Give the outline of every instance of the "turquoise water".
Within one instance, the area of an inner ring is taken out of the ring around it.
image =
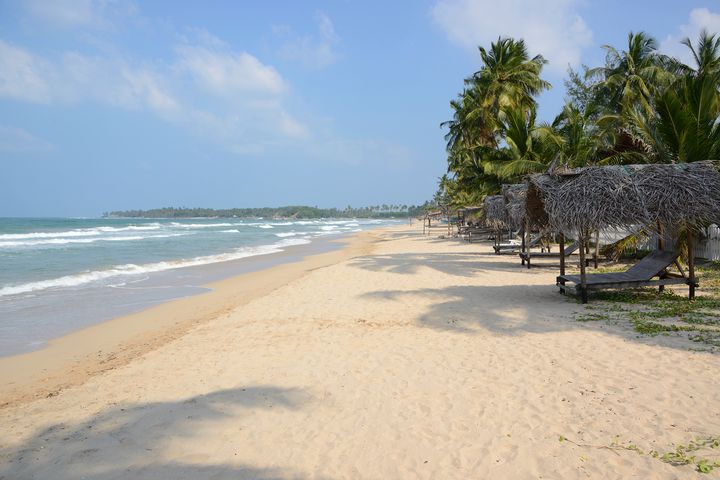
[[[47,340],[97,322],[144,308],[155,303],[203,291],[201,284],[243,271],[243,260],[271,257],[275,254],[302,246],[329,249],[327,240],[346,234],[377,227],[394,222],[375,220],[276,220],[254,219],[28,219],[0,218],[0,355],[14,354],[41,347]]]

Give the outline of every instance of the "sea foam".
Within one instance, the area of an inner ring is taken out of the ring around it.
[[[0,297],[27,293],[54,288],[75,287],[113,277],[143,274],[187,267],[197,266],[240,259],[249,257],[282,252],[285,247],[310,243],[310,239],[302,237],[281,240],[272,244],[252,247],[242,247],[230,252],[216,255],[201,256],[189,259],[151,263],[142,265],[131,264],[119,265],[103,270],[84,272],[52,279],[38,281],[17,285],[6,286],[0,289]]]
[[[128,236],[99,237],[89,238],[76,238],[68,237],[52,238],[37,240],[15,241],[0,241],[0,248],[28,247],[35,246],[46,246],[72,244],[85,244],[99,242],[111,242],[132,241],[159,238],[166,238],[180,236],[185,234],[161,234],[159,235],[152,235],[144,236],[140,235]]]

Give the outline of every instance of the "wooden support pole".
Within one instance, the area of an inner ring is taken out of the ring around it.
[[[580,246],[579,244],[580,268],[580,275],[581,279],[580,290],[581,300],[584,305],[588,302],[587,291],[586,266],[586,258],[587,240],[587,236],[583,230],[584,229],[579,229],[579,237]]]
[[[525,229],[523,237],[523,241],[526,246],[527,264],[527,268],[530,269],[531,267],[531,253],[530,249],[531,239],[531,231],[529,221],[526,221],[525,225]]]
[[[560,233],[559,237],[560,259],[560,275],[563,276],[565,275],[565,237],[563,233]],[[565,292],[561,287],[560,292]],[[564,280],[560,283],[564,285]]]
[[[521,248],[521,264],[525,266],[525,262],[526,246],[526,240],[525,233],[527,230],[527,223],[526,221],[522,231]]]
[[[594,268],[597,269],[598,267],[599,247],[599,230],[596,231],[595,240],[594,261]]]
[[[692,227],[688,227],[688,231],[687,238],[688,245],[687,249],[688,251],[689,289],[689,299],[692,300],[695,298],[696,281],[695,274],[694,249],[694,238],[693,234]]]
[[[665,246],[664,235],[664,231],[661,223],[659,221],[658,224],[658,234],[657,249],[662,251],[662,249],[663,251]],[[658,292],[663,292],[665,290],[665,286],[661,284],[658,288]]]

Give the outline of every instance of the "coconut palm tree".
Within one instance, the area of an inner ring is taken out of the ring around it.
[[[718,122],[720,111],[718,97],[718,83],[714,77],[706,75],[701,77],[686,76],[661,95],[655,101],[655,111],[653,115],[647,116],[637,112],[629,116],[628,119],[636,134],[652,147],[659,161],[671,163],[681,163],[720,158],[720,126]]]
[[[482,64],[481,68],[466,80],[466,84],[483,94],[484,99],[483,106],[490,109],[491,113],[496,117],[501,116],[501,111],[510,107],[519,107],[532,108],[536,107],[535,96],[550,88],[550,84],[539,76],[543,67],[547,62],[540,54],[530,58],[524,41],[510,38],[498,38],[497,42],[492,42],[489,50],[479,47]]]
[[[683,39],[681,43],[690,49],[695,63],[695,67],[683,65],[685,72],[695,76],[703,76],[707,75],[716,76],[720,74],[720,36],[708,33],[707,30],[702,30],[697,41],[697,47],[694,46],[689,38]]]
[[[715,36],[702,32],[696,47],[687,38],[682,42],[690,48],[696,63],[695,67],[683,66],[684,74],[668,88],[654,99],[653,110],[650,114],[638,111],[628,113],[625,119],[635,135],[651,146],[658,161],[673,163],[679,163],[720,158],[720,96],[718,92],[720,85],[720,40]]]
[[[485,163],[485,170],[498,176],[502,180],[508,183],[519,181],[521,177],[527,174],[545,171],[562,141],[560,137],[547,125],[536,125],[536,114],[535,109],[525,110],[519,107],[506,109],[504,117],[505,147],[499,150],[495,158],[489,158]]]
[[[537,169],[538,160],[527,153],[527,145],[532,146],[532,139],[521,139],[524,124],[526,134],[534,128],[536,103],[534,97],[551,86],[539,77],[546,60],[541,56],[530,57],[523,41],[500,37],[497,42],[493,42],[488,50],[480,47],[481,68],[465,81],[465,88],[458,98],[452,101],[453,119],[442,123],[440,127],[447,128],[448,175],[443,178],[444,188],[452,196],[465,202],[478,203],[484,195],[497,193],[504,178]],[[516,140],[508,139],[508,130]]]
[[[665,56],[658,53],[658,46],[655,39],[643,32],[634,33],[630,32],[628,36],[627,50],[620,51],[609,45],[602,46],[606,51],[606,65],[588,70],[586,76],[598,82],[596,85],[599,95],[604,95],[608,102],[606,106],[610,113],[623,113],[630,109],[640,108],[647,114],[653,114],[652,98],[675,80],[672,70],[669,66],[672,62]]]

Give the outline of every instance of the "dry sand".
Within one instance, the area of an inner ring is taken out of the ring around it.
[[[405,226],[364,235],[341,255],[306,260],[282,273],[263,272],[228,280],[212,293],[167,304],[142,315],[174,315],[186,319],[161,323],[176,333],[146,332],[145,348],[129,337],[115,345],[109,365],[92,367],[89,349],[76,359],[66,354],[45,383],[19,382],[2,391],[5,405],[0,412],[0,479],[136,479],[336,478],[537,479],[579,478],[632,479],[718,478],[718,469],[708,476],[695,473],[692,466],[673,466],[637,452],[604,448],[615,440],[665,452],[698,436],[720,435],[720,359],[716,354],[695,352],[604,324],[575,322],[571,317],[582,308],[556,293],[553,269],[522,270],[515,258],[491,255],[489,246],[425,237]],[[71,360],[83,365],[67,383],[58,380]],[[102,324],[84,338],[86,342],[103,330]],[[23,364],[38,374],[28,356]],[[36,351],[35,363],[49,360]],[[264,277],[275,278],[252,290]],[[49,398],[33,398],[50,391]]]

